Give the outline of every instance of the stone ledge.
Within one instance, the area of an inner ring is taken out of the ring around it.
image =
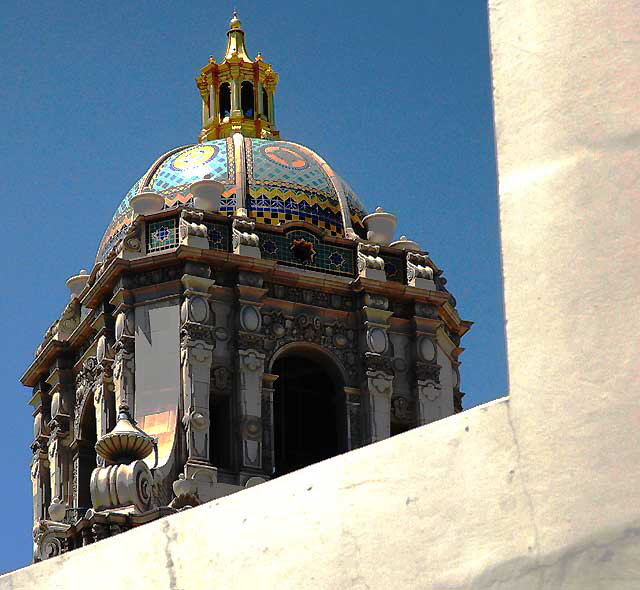
[[[604,581],[615,578],[623,585],[640,562],[640,530],[637,522],[622,522],[615,526],[600,526],[596,519],[589,535],[578,538],[565,534],[563,550],[547,549],[556,526],[554,511],[541,509],[527,492],[526,483],[547,469],[527,453],[527,436],[520,441],[505,398],[309,467],[267,483],[166,518],[90,546],[0,577],[0,588],[63,590],[75,584],[88,584],[95,590],[110,589],[125,581],[141,588],[166,589],[219,588],[388,588],[391,580],[395,588],[490,588],[494,589],[583,588],[586,581],[602,580],[589,588],[609,588]],[[586,498],[574,510],[595,512],[602,507],[597,498]],[[561,489],[550,495],[550,505]]]

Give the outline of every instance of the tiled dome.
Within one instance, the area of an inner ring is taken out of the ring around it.
[[[133,212],[129,204],[131,198],[145,187],[164,196],[166,209],[191,204],[192,197],[188,186],[193,182],[207,177],[225,183],[221,212],[231,214],[236,206],[236,195],[246,186],[245,207],[249,215],[258,222],[276,225],[288,221],[306,221],[324,229],[331,235],[345,237],[345,227],[351,226],[358,234],[365,230],[362,220],[366,213],[362,204],[349,185],[335,173],[323,159],[308,148],[291,142],[259,139],[236,136],[236,142],[231,138],[209,141],[172,150],[159,158],[144,176],[133,185],[120,204],[100,243],[97,259],[101,261],[122,236],[133,220]]]

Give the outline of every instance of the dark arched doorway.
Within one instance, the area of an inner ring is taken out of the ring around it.
[[[343,385],[337,373],[328,369],[327,364],[309,354],[294,352],[277,358],[271,372],[279,376],[274,385],[273,410],[275,477],[342,453],[346,450],[346,417]]]

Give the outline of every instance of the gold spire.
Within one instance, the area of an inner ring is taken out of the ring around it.
[[[241,22],[237,15],[237,11],[234,10],[232,19],[231,19],[229,24],[230,28],[227,34],[227,45],[225,53],[225,60],[230,60],[236,57],[245,62],[252,63],[252,61],[249,57],[246,49],[244,37],[244,32],[241,28]]]
[[[274,95],[278,80],[278,74],[264,61],[260,52],[253,62],[249,57],[245,45],[244,32],[235,10],[227,34],[227,43],[225,55],[221,63],[216,63],[212,57],[202,70],[196,82],[202,101],[202,129],[198,137],[200,142],[229,137],[236,133],[240,133],[247,137],[274,139],[281,138],[275,126],[274,107]]]

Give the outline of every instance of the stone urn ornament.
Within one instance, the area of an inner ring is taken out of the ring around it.
[[[78,275],[71,276],[66,282],[66,285],[70,292],[71,299],[77,298],[81,294],[89,279],[89,275],[85,269],[81,269]]]
[[[222,193],[224,190],[224,185],[217,181],[210,179],[204,179],[193,182],[190,186],[190,191],[194,198],[194,205],[196,209],[213,212],[218,212],[220,208]]]
[[[146,189],[132,197],[129,203],[133,210],[136,217],[139,215],[150,215],[161,211],[164,205],[164,197],[156,192]]]
[[[367,240],[376,244],[383,245],[388,245],[392,241],[397,222],[396,216],[388,212],[384,212],[381,207],[377,207],[374,213],[365,216],[363,220],[367,229]]]
[[[420,247],[418,243],[412,240],[407,239],[406,236],[402,235],[399,240],[395,241],[390,244],[391,247],[399,249],[404,250],[420,251]]]

